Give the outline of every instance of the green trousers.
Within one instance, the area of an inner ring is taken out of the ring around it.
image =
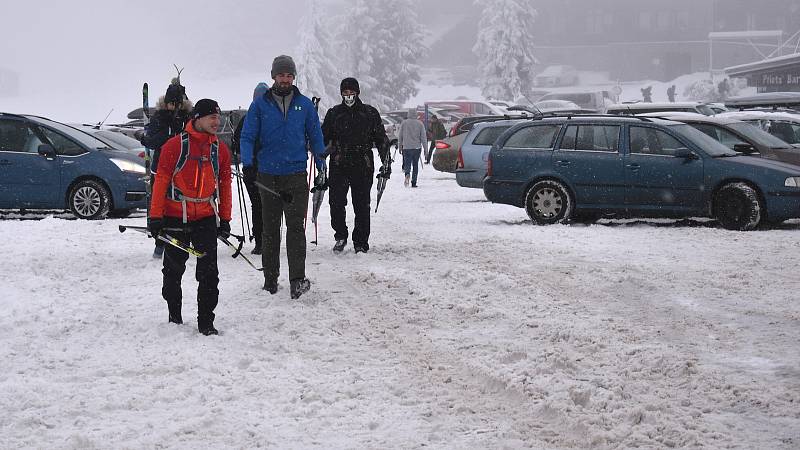
[[[266,281],[277,280],[280,274],[281,225],[285,217],[287,227],[286,238],[287,255],[289,270],[289,280],[305,278],[306,240],[304,225],[308,206],[309,190],[306,172],[288,175],[271,175],[263,173],[258,173],[258,182],[278,193],[287,193],[291,195],[291,202],[284,202],[280,197],[263,189],[259,189],[261,197],[263,230],[262,239],[262,262]]]

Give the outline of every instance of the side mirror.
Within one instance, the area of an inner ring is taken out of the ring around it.
[[[48,158],[55,158],[56,156],[56,152],[53,146],[49,144],[40,144],[38,148],[38,154]]]
[[[740,143],[733,146],[733,150],[739,153],[749,154],[755,152],[755,148],[750,144],[744,143]]]
[[[687,148],[680,148],[675,150],[674,157],[679,158],[683,158],[689,160],[695,160],[699,159],[699,157],[696,153],[691,150]]]

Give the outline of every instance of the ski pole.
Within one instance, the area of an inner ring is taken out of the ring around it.
[[[248,236],[248,240],[252,242],[253,238],[250,232],[250,222],[245,197],[244,199],[245,190],[242,185],[243,181],[243,176],[237,176],[236,179],[237,187],[237,191],[239,198],[240,216],[243,233]],[[238,160],[235,165],[235,172],[237,175],[241,175]],[[245,229],[245,223],[247,226]]]
[[[193,256],[200,258],[204,257],[206,253],[198,250],[195,248],[166,233],[163,231],[154,237],[160,240]],[[146,227],[139,227],[119,225],[119,230],[121,233],[129,229],[149,235],[149,232]],[[164,230],[175,231],[184,231],[180,229],[167,228]]]
[[[255,270],[263,272],[264,268],[258,268],[245,256],[241,253],[242,245],[245,238],[241,236],[240,244],[238,247],[232,244],[227,238],[222,236],[218,236],[218,239],[229,247],[234,250],[234,254],[232,256],[234,259],[241,255],[243,260],[249,264]],[[238,240],[239,236],[231,235],[230,236],[236,237]]]
[[[254,183],[258,188],[278,197],[286,203],[290,203],[293,201],[293,197],[291,193],[282,192],[278,192],[268,187],[255,179]],[[234,174],[234,176],[240,177],[242,176],[238,174]]]

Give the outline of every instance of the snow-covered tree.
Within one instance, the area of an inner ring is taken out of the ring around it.
[[[346,56],[345,65],[351,71],[344,76],[353,76],[359,80],[363,100],[382,111],[398,109],[410,98],[417,93],[416,84],[420,79],[418,61],[427,52],[423,42],[422,28],[416,10],[418,3],[414,0],[352,0],[354,4],[347,15],[342,17],[343,26],[340,40],[344,43]]]
[[[532,34],[534,21],[537,14],[530,0],[476,0],[476,4],[484,6],[479,24],[478,39],[472,51],[479,57],[480,83],[483,95],[488,99],[504,99],[513,100],[532,91],[535,65],[537,61],[532,52],[533,44]]]
[[[296,84],[307,97],[317,96],[321,98],[320,106],[321,114],[327,109],[340,102],[339,88],[340,74],[337,68],[337,59],[332,44],[332,39],[319,0],[309,0],[308,8],[300,23],[301,35],[297,51],[298,58],[296,62],[298,71]]]

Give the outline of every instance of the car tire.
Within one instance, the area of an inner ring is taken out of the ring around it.
[[[762,205],[757,191],[745,183],[737,182],[724,185],[718,190],[714,198],[713,214],[721,226],[729,230],[742,231],[750,231],[756,229],[762,221],[763,213]]]
[[[68,196],[68,204],[71,211],[77,218],[89,220],[104,219],[109,213],[111,201],[111,196],[109,190],[100,182],[96,180],[83,180],[73,186]]]
[[[573,203],[570,195],[567,189],[562,183],[552,180],[544,180],[536,183],[529,189],[525,199],[525,208],[528,215],[534,224],[541,225],[545,225],[568,222],[570,218],[573,210]]]

